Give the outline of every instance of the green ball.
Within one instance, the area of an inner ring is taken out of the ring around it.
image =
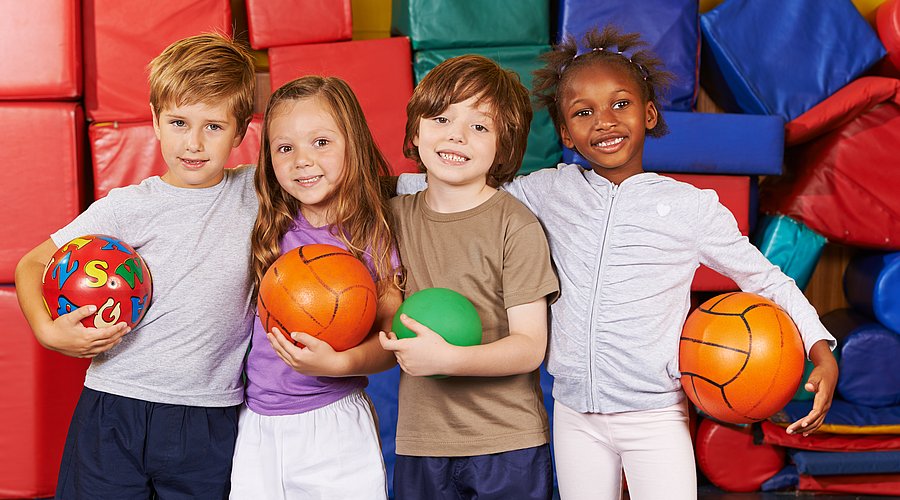
[[[415,337],[415,333],[404,326],[400,320],[401,314],[405,314],[439,334],[449,343],[459,346],[470,346],[482,344],[482,324],[477,311],[472,303],[464,296],[452,290],[445,288],[427,288],[414,293],[405,300],[398,309],[393,320],[392,329],[399,339]]]

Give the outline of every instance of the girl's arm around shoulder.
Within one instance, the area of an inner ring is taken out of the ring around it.
[[[15,272],[15,280],[17,297],[20,307],[36,338],[43,347],[72,357],[91,358],[116,346],[130,330],[124,322],[104,328],[86,328],[80,321],[97,311],[97,305],[92,304],[83,306],[54,320],[48,314],[44,304],[42,288],[42,278],[45,265],[58,248],[52,239],[48,239],[27,253],[18,263]]]
[[[402,302],[402,294],[395,284],[387,285],[379,298],[375,321],[370,333],[362,343],[355,347],[338,353],[328,344],[306,333],[296,332],[291,333],[292,338],[307,348],[296,347],[276,330],[266,335],[278,355],[297,372],[311,376],[329,376],[334,377],[367,375],[387,370],[397,364],[393,353],[382,349],[377,332],[390,329],[393,316]]]
[[[437,333],[405,315],[400,320],[417,335],[413,338],[397,339],[394,333],[380,332],[381,344],[385,349],[394,353],[402,369],[412,376],[442,375],[499,377],[532,372],[538,368],[544,357],[547,343],[547,299],[543,297],[532,302],[511,307],[507,311],[509,326],[509,335],[491,343],[466,347],[456,346],[448,343]]]

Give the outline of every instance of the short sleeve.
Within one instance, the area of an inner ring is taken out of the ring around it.
[[[510,234],[505,244],[502,277],[504,307],[508,309],[515,306],[529,303],[546,296],[549,304],[556,299],[559,290],[557,278],[551,264],[549,248],[546,237],[541,226],[536,219],[532,220],[527,222]]]

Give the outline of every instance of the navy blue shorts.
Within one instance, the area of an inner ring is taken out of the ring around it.
[[[393,490],[396,500],[461,500],[468,499],[489,500],[493,499],[550,500],[553,494],[553,480],[550,444],[537,447],[493,454],[467,457],[431,457],[397,456],[394,471]]]
[[[228,497],[233,454],[237,430],[238,407],[197,407],[147,402],[84,388],[75,410],[67,436],[59,473],[56,499],[89,499],[105,498],[128,499],[222,499]]]

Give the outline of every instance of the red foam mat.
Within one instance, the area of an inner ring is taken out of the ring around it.
[[[409,39],[404,37],[333,43],[276,47],[269,50],[271,82],[273,90],[298,77],[310,74],[339,77],[348,82],[359,100],[374,138],[395,174],[417,171],[415,164],[403,156],[402,147],[406,121],[405,107],[412,94],[413,84],[411,56]]]
[[[891,496],[900,496],[900,474],[867,474],[863,475],[829,476],[816,476],[800,475],[798,489],[802,491],[810,491]]]
[[[94,198],[99,199],[106,195],[113,188],[139,183],[147,177],[165,174],[167,167],[161,155],[159,143],[155,136],[151,121],[132,123],[123,123],[109,122],[92,124],[89,129],[94,177]],[[232,151],[227,164],[230,167],[248,163],[255,164],[258,160],[261,123],[261,117],[255,115],[240,146]]]
[[[5,331],[0,337],[0,377],[3,381],[5,396],[0,399],[0,488],[0,498],[31,498],[53,496],[65,437],[72,414],[83,384],[88,360],[71,358],[43,349],[34,338],[18,307],[14,289],[9,286],[0,286],[0,321]]]
[[[863,451],[895,451],[900,450],[900,435],[892,434],[874,434],[870,435],[862,434],[847,435],[818,432],[805,437],[800,434],[787,434],[784,427],[766,421],[762,423],[763,439],[766,443],[790,448],[815,451],[838,451],[842,452]]]
[[[0,172],[0,184],[3,188],[4,205],[8,209],[0,211],[0,227],[15,238],[9,238],[0,248],[0,283],[13,283],[16,264],[25,253],[48,238],[50,234],[67,223],[80,213],[84,205],[83,170],[83,141],[85,124],[81,107],[75,102],[0,102],[0,147],[5,163]]]
[[[82,88],[81,11],[78,2],[67,0],[43,0],[39,1],[10,1],[0,2],[0,39],[2,39],[3,55],[0,59],[0,100],[57,100],[77,98],[81,95]]]
[[[232,20],[229,0],[156,0],[152,2],[112,0],[83,0],[84,51],[85,79],[84,98],[86,113],[93,121],[130,121],[151,120],[147,65],[170,44],[185,37],[210,32],[230,34]]]
[[[263,49],[278,46],[330,42],[351,39],[352,33],[351,0],[246,0],[247,18],[250,44],[255,49]]]
[[[698,465],[706,477],[714,484],[723,490],[735,492],[746,492],[758,490],[761,485],[784,467],[786,459],[784,449],[765,444],[754,444],[750,427],[740,427],[722,424],[704,418],[698,429],[695,446]]]
[[[864,77],[853,81],[805,113],[786,125],[786,141],[789,146],[785,151],[786,175],[766,178],[761,187],[760,204],[765,213],[786,215],[800,221],[830,241],[847,245],[889,250],[900,250],[900,198],[896,195],[900,187],[900,157],[896,153],[896,144],[900,143],[900,80],[880,77]]]
[[[694,174],[664,174],[667,176],[693,185],[701,189],[712,189],[717,192],[720,202],[731,211],[735,218],[741,234],[748,235],[749,231],[750,189],[752,178],[744,176],[706,175]],[[737,285],[730,279],[702,265],[696,272],[691,289],[693,291],[723,291],[738,290]]]

